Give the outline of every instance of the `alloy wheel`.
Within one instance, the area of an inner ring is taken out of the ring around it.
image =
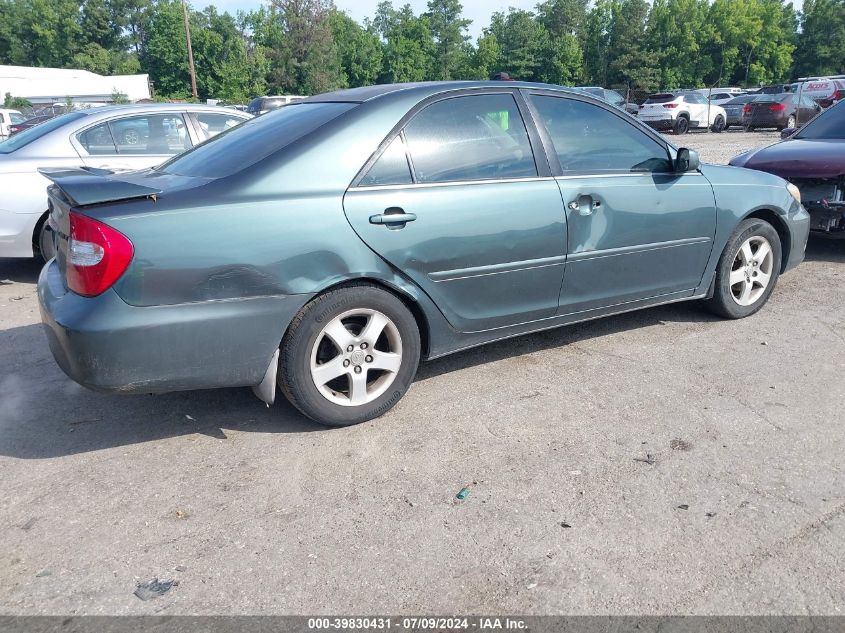
[[[128,145],[137,145],[140,139],[138,132],[134,128],[130,128],[124,132],[124,142]]]
[[[382,312],[370,309],[358,309],[345,312],[334,318],[321,330],[313,344],[310,363],[311,377],[320,394],[331,402],[344,406],[358,406],[370,403],[384,394],[394,381],[402,365],[402,341],[396,324]]]
[[[735,302],[741,306],[751,306],[763,295],[770,283],[773,271],[774,254],[770,243],[762,236],[752,236],[745,241],[739,249],[734,259],[729,278],[730,291]]]

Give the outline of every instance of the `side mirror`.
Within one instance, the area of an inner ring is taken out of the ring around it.
[[[789,138],[797,132],[797,128],[784,128],[780,133],[780,138],[783,139],[787,139]]]
[[[700,165],[700,161],[698,153],[694,150],[691,150],[687,148],[681,148],[677,151],[677,155],[675,161],[675,171],[679,173],[694,171],[698,169]]]

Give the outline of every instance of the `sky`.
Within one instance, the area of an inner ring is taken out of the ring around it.
[[[509,6],[525,9],[533,9],[539,0],[463,0],[464,15],[474,23],[468,29],[474,41],[481,33],[481,29],[489,24],[490,16],[497,11],[506,11]],[[261,0],[191,0],[191,5],[196,9],[201,9],[209,5],[214,5],[221,11],[228,11],[233,13],[239,10],[246,10],[255,9],[266,3]],[[336,7],[346,12],[360,23],[366,17],[372,17],[380,0],[335,0]],[[423,12],[427,5],[427,0],[394,0],[394,6],[398,7],[408,3],[413,7],[416,14]]]

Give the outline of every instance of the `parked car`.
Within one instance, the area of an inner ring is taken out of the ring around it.
[[[255,116],[261,115],[289,104],[303,100],[307,97],[295,95],[280,95],[278,96],[269,96],[259,97],[251,100],[247,107],[247,112]]]
[[[798,92],[811,98],[823,108],[827,108],[845,98],[845,79],[839,78],[816,78],[805,81],[799,83],[794,86],[793,91]]]
[[[596,97],[630,114],[635,115],[639,112],[639,105],[629,102],[617,91],[600,87],[588,86],[581,86],[576,89]]]
[[[40,256],[47,260],[53,255],[52,242],[47,217],[47,180],[37,171],[39,167],[78,167],[129,170],[150,167],[211,137],[214,133],[230,124],[252,118],[245,113],[208,106],[185,104],[147,104],[104,107],[74,111],[56,117],[16,134],[0,144],[0,191],[5,192],[0,207],[0,257],[25,257]]]
[[[692,128],[709,128],[714,132],[721,132],[725,129],[727,117],[724,109],[719,106],[711,105],[704,96],[696,91],[653,94],[645,101],[638,114],[639,119],[651,127],[658,130],[670,130],[677,134],[684,134]]]
[[[8,137],[10,133],[9,127],[13,124],[22,123],[26,118],[18,110],[6,109],[0,109],[0,136],[4,137]]]
[[[832,237],[845,238],[845,104],[839,103],[820,114],[788,139],[766,147],[741,154],[730,160],[731,165],[768,172],[787,179],[800,189],[803,202],[811,217],[811,229],[816,233]]]
[[[792,91],[792,84],[775,84],[771,85],[763,86],[755,90],[749,92],[749,94],[767,94],[769,95],[786,93]]]
[[[9,136],[13,136],[18,133],[53,118],[54,115],[48,114],[50,115],[41,115],[30,117],[19,123],[9,125]]]
[[[675,148],[655,132],[606,103],[573,90],[539,84],[495,81],[378,85],[317,96],[250,121],[151,170],[123,174],[51,172],[50,221],[56,228],[57,257],[42,270],[37,291],[52,353],[67,375],[89,388],[122,393],[250,385],[266,403],[273,403],[277,386],[305,415],[328,425],[347,425],[375,418],[392,408],[409,388],[421,358],[433,358],[497,340],[593,318],[676,301],[702,299],[717,313],[731,319],[751,315],[765,305],[779,276],[802,261],[809,223],[794,187],[774,175],[700,163],[695,151]]]
[[[726,116],[726,124],[725,129],[735,126],[742,126],[743,107],[748,103],[755,99],[760,95],[752,94],[745,94],[733,98],[721,106],[725,110]]]
[[[697,92],[701,94],[712,104],[723,106],[724,104],[737,97],[745,94],[747,92],[740,88],[706,88],[704,89],[698,89]]]
[[[742,125],[746,131],[753,131],[759,128],[775,128],[779,130],[786,128],[796,128],[810,120],[821,110],[821,106],[807,96],[791,93],[783,93],[771,95],[756,95],[754,99],[744,105],[742,112]]]

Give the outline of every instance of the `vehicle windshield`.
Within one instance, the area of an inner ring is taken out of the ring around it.
[[[10,118],[11,122],[16,124],[25,121],[25,118],[22,114],[18,113],[10,113]]]
[[[675,95],[666,93],[667,94],[655,94],[650,96],[644,103],[647,104],[651,104],[668,103],[673,101],[677,98]]]
[[[840,102],[810,121],[796,134],[791,138],[802,139],[845,139],[845,107],[843,107],[844,102]]]
[[[226,177],[254,164],[301,138],[357,105],[353,103],[324,103],[304,103],[286,106],[227,130],[207,141],[159,166],[158,170],[171,174],[209,178]]]
[[[83,112],[72,112],[57,117],[23,131],[0,143],[0,154],[9,154],[16,151],[67,123],[88,115]]]

